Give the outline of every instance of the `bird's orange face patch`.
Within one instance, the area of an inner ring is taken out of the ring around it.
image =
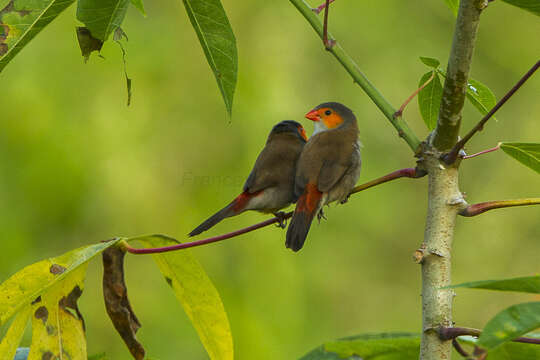
[[[333,110],[329,108],[320,108],[322,109],[318,109],[318,113],[324,124],[328,129],[332,129],[342,124],[343,122],[343,118]]]
[[[301,136],[304,140],[308,141],[308,139],[304,128],[300,125],[299,127],[298,125],[298,130]]]

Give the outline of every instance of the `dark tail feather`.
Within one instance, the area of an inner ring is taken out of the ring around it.
[[[295,211],[295,212],[289,225],[286,236],[286,247],[296,252],[300,250],[303,246],[310,228],[312,222],[314,217],[315,213],[314,211],[310,213],[305,211]]]
[[[196,228],[192,232],[187,235],[194,236],[199,234],[209,229],[224,219],[228,217],[234,216],[244,211],[245,208],[248,202],[252,197],[257,195],[258,193],[251,194],[247,192],[244,192],[237,197],[229,204],[206,220]]]
[[[209,229],[226,218],[235,215],[236,213],[233,208],[235,204],[235,200],[228,205],[224,208],[219,211],[206,220],[192,231],[189,234],[189,236],[194,236],[199,234]]]

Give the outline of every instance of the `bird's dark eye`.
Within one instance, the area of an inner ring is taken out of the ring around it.
[[[326,116],[331,115],[332,112],[330,110],[326,110],[325,113],[325,115],[328,115]]]

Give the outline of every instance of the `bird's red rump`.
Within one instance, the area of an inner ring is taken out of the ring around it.
[[[322,196],[322,192],[319,191],[316,184],[309,183],[306,187],[304,194],[299,198],[297,205],[297,211],[306,211],[310,213],[316,210],[319,204],[319,202]]]
[[[233,209],[236,213],[244,209],[248,201],[254,197],[255,197],[261,194],[263,190],[262,190],[252,193],[247,192],[249,191],[245,191],[238,196],[234,201]]]

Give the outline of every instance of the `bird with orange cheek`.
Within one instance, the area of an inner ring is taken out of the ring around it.
[[[303,149],[298,161],[295,180],[295,193],[298,198],[295,210],[286,234],[286,247],[296,252],[302,248],[315,215],[322,216],[322,207],[327,204],[336,201],[343,203],[347,201],[350,192],[356,184],[360,174],[361,163],[357,121],[352,111],[344,105],[334,102],[329,102],[321,104],[306,114],[306,118],[314,121],[315,127],[313,134]]]
[[[224,219],[240,214],[247,210],[255,210],[265,213],[273,213],[279,217],[283,214],[277,212],[295,202],[297,198],[294,191],[294,184],[296,165],[301,152],[307,140],[305,131],[301,124],[291,120],[285,120],[274,126],[267,139],[266,144],[256,160],[253,168],[244,185],[242,193],[235,198],[232,202],[205,221],[191,232],[188,236],[195,236],[209,229]]]

